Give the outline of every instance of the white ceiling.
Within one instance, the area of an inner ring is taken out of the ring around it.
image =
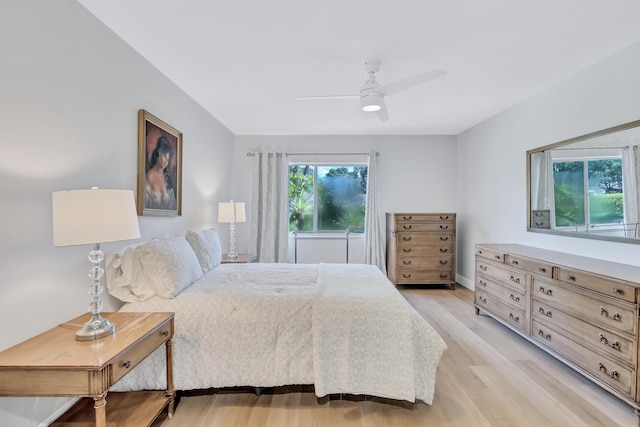
[[[237,135],[431,135],[459,133],[624,48],[640,40],[640,0],[294,0],[79,0],[83,5]],[[445,76],[385,99],[390,119],[381,123],[373,113],[361,112],[358,99],[301,101],[293,99],[300,96],[357,94],[365,79],[363,65],[366,60],[380,60],[379,82],[383,84],[436,68],[446,72]]]

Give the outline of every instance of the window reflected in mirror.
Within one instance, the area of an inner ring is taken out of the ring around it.
[[[640,242],[640,149],[640,120],[630,123],[543,147],[527,152],[528,182],[528,231],[562,234],[608,240]]]

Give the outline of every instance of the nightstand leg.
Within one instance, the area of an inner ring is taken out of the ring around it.
[[[166,343],[166,368],[167,378],[166,380],[167,390],[165,394],[169,399],[168,406],[168,420],[173,418],[174,411],[175,393],[173,381],[172,344],[172,339],[169,339]]]
[[[94,409],[95,413],[96,427],[106,427],[106,402],[107,404],[106,398],[107,392],[96,396],[92,396],[94,400]]]

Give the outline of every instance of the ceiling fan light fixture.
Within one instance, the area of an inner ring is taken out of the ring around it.
[[[363,111],[368,112],[372,112],[379,111],[382,107],[382,96],[378,94],[371,94],[367,95],[361,96],[361,107]]]

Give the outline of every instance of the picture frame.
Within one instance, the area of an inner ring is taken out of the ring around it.
[[[178,216],[182,214],[182,151],[183,135],[180,131],[161,120],[144,109],[140,109],[138,113],[138,172],[137,195],[137,211],[139,216]]]

